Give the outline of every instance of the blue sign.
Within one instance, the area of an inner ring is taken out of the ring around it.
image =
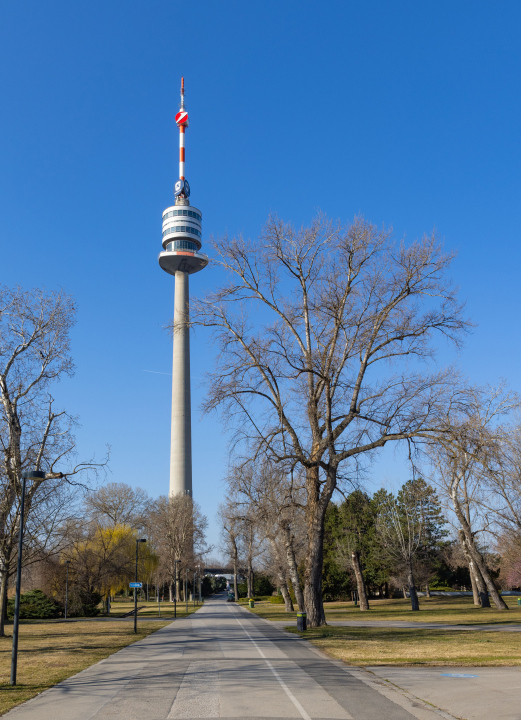
[[[441,676],[457,678],[474,678],[479,676],[477,675],[470,674],[456,673],[440,673]]]
[[[142,583],[140,582],[130,582],[129,585],[130,588],[142,588]]]

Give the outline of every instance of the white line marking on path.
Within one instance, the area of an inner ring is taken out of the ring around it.
[[[312,720],[303,707],[287,686],[271,663],[266,657],[262,650],[251,635],[248,632],[242,623],[234,613],[232,609],[228,608],[236,620],[242,628],[270,669],[291,701],[299,712],[304,720]]]

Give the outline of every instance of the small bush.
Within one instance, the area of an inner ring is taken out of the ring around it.
[[[56,602],[47,596],[40,590],[36,589],[22,594],[20,598],[20,619],[37,619],[58,618],[62,613],[61,606]],[[8,618],[14,618],[15,598],[11,598],[8,602],[7,610]]]
[[[265,575],[259,574],[254,577],[254,595],[259,596],[270,595],[275,589],[269,578]],[[248,597],[247,588],[247,582],[238,583],[238,591],[240,599]]]
[[[430,586],[429,587],[430,591],[440,591],[451,592],[455,590],[453,588],[446,585],[432,585]]]
[[[264,595],[270,595],[275,589],[275,588],[268,576],[259,574],[255,577],[254,582],[254,591],[255,595],[263,596]]]
[[[81,588],[77,586],[72,586],[69,591],[68,615],[78,617],[93,617],[99,615],[100,611],[99,605],[101,601],[102,597],[98,592]]]
[[[285,603],[284,599],[282,595],[278,595],[274,596],[271,596],[270,601],[273,604],[283,604]]]

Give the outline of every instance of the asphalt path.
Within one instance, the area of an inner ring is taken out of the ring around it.
[[[433,720],[441,716],[437,710],[413,696],[409,697],[386,680],[368,672],[351,668],[328,658],[305,641],[231,603],[221,596],[210,600],[195,614],[175,622],[61,683],[5,715],[10,720],[178,720],[198,718],[239,718],[243,720],[301,718],[305,720],[412,720]],[[452,717],[442,712],[441,717]]]

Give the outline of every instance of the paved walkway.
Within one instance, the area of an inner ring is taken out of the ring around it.
[[[405,693],[373,674],[361,670],[349,669],[341,663],[328,659],[306,642],[218,597],[209,601],[194,615],[176,622],[52,688],[5,715],[11,720],[164,720],[202,718],[239,718],[243,720],[301,718],[305,720],[410,720],[438,720],[440,714],[416,698]]]

